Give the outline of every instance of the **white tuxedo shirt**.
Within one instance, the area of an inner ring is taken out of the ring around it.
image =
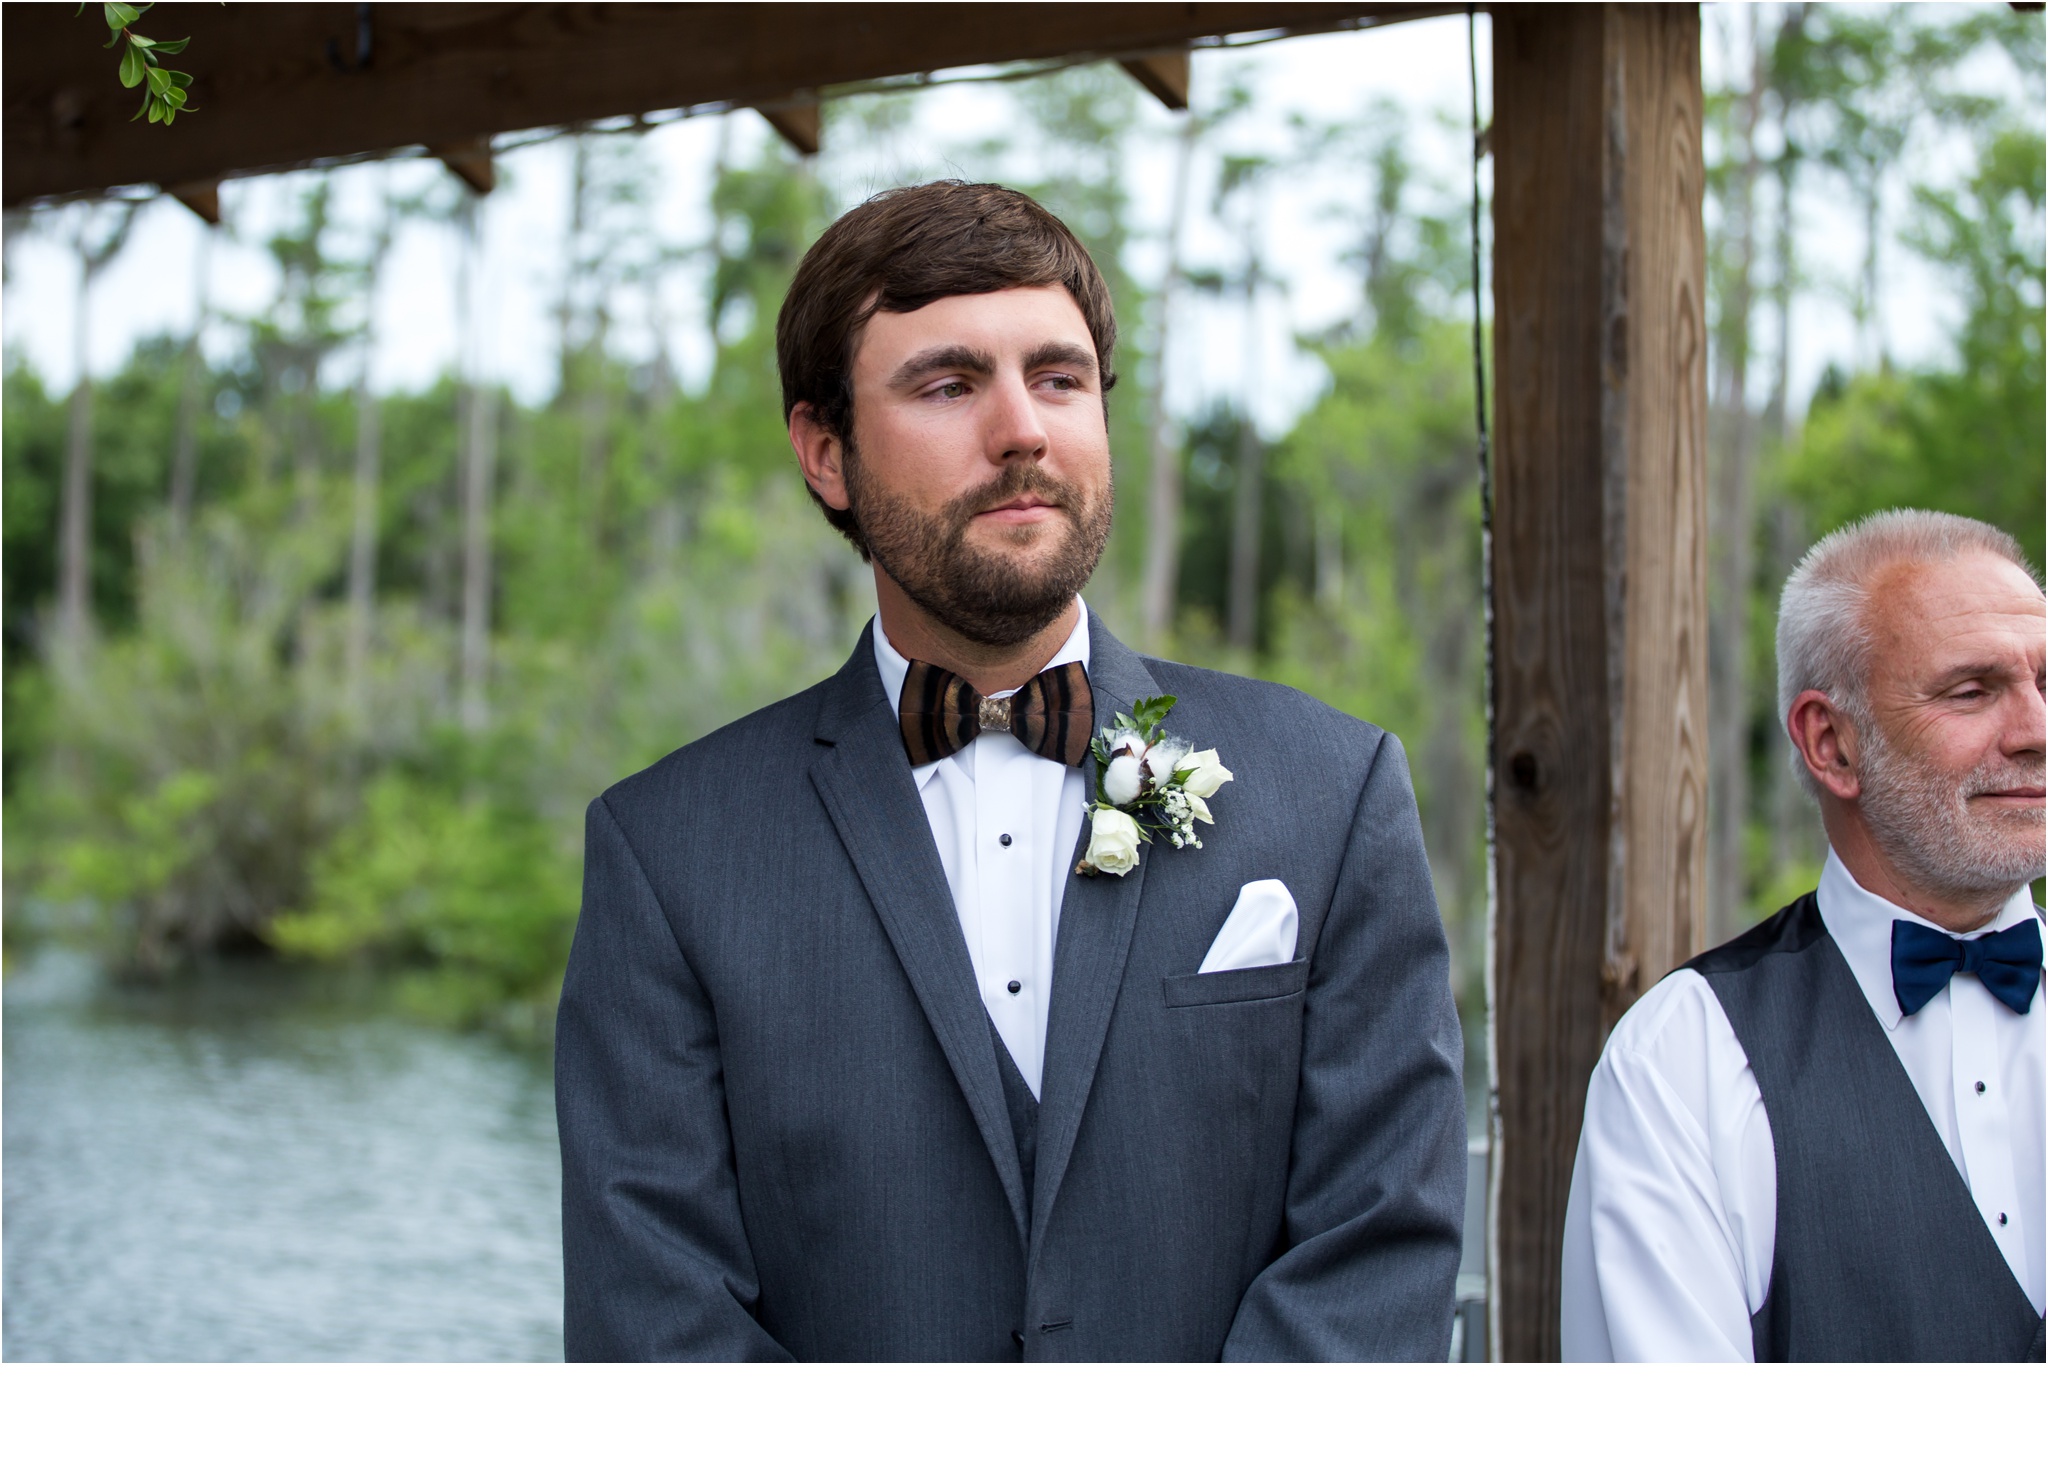
[[[951,756],[912,769],[968,947],[982,1001],[1013,1060],[1035,1096],[1040,1092],[1058,919],[1090,792],[1087,764],[1072,769],[1031,752],[1014,735],[982,734]],[[898,707],[910,665],[877,624],[873,641],[878,669],[890,707]],[[1045,666],[1090,660],[1087,607],[1080,604],[1076,628]],[[1098,725],[1109,716],[1097,708]]]
[[[1776,1222],[1776,1172],[1769,1120],[1746,1056],[1705,978],[1686,967],[1646,992],[1617,1025],[1592,1076],[1567,1210],[1563,1256],[1561,1348],[1566,1361],[1753,1360],[1750,1317],[1764,1302],[1771,1277]],[[2037,1312],[2043,1309],[2048,1084],[2043,1084],[2047,997],[2038,990],[2027,1014],[2013,1013],[1972,976],[1959,975],[1912,1017],[1902,1015],[1891,984],[1891,922],[1921,919],[1862,888],[1830,850],[1817,891],[1820,916],[1897,1054],[2002,1255]],[[1988,924],[1965,938],[2038,917],[2024,888]]]

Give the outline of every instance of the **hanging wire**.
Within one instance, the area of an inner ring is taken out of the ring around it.
[[[1497,662],[1494,594],[1493,498],[1483,302],[1481,161],[1488,144],[1481,126],[1476,41],[1476,5],[1467,3],[1468,53],[1471,112],[1471,215],[1472,345],[1481,528],[1481,578],[1484,642],[1485,779],[1484,784],[1485,867],[1487,908],[1484,968],[1486,1006],[1488,1189],[1486,1216],[1488,1296],[1485,1301],[1488,1358],[1500,1358],[1500,1332],[1495,1280],[1499,1275],[1498,1232],[1501,1132],[1495,1028],[1497,952],[1497,844],[1496,803],[1497,718]]]

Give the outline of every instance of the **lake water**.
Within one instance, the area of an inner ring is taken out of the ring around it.
[[[4,986],[4,1232],[0,1355],[8,1361],[560,1360],[559,1174],[548,1054],[492,1036],[422,1027],[331,989],[318,991],[275,971],[223,972],[162,993],[107,989],[81,962],[45,955],[8,974]]]
[[[77,959],[46,953],[6,975],[0,1100],[4,1100],[4,1237],[0,1237],[0,1357],[10,1361],[537,1361],[561,1359],[559,1176],[549,1054],[540,1045],[426,1026],[393,1014],[374,997],[267,968],[227,969],[158,991],[108,986]],[[1455,1357],[1483,1352],[1483,1146],[1475,1143]]]

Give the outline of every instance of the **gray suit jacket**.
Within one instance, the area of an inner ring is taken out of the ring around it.
[[[990,1025],[868,634],[835,677],[685,747],[594,800],[588,814],[584,902],[559,1008],[556,1069],[563,1175],[567,1355],[571,1359],[1132,1360],[1443,1359],[1448,1351],[1466,1174],[1460,1040],[1440,927],[1406,765],[1397,739],[1286,688],[1137,656],[1090,619],[1098,720],[1163,690],[1181,698],[1168,726],[1234,769],[1199,851],[1151,844],[1127,877],[1070,877],[1057,938],[1033,1186],[1025,1187]],[[1202,975],[1196,969],[1246,881],[1281,878],[1301,911],[1298,959],[1278,966]]]

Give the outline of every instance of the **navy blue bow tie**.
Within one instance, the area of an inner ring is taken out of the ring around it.
[[[1946,986],[1956,971],[1974,973],[1991,993],[2016,1013],[2027,1013],[2042,977],[2043,949],[2039,924],[2031,919],[1972,940],[1959,940],[1941,931],[1911,921],[1895,920],[1892,925],[1892,965],[1894,990],[1903,1015],[1912,1016]]]

